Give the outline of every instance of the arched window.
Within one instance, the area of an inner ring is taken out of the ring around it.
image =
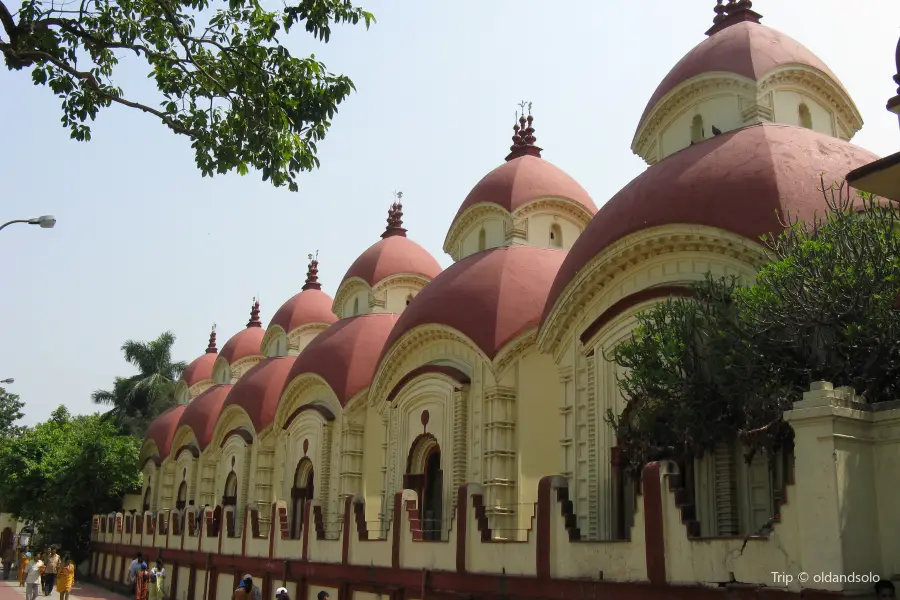
[[[696,143],[702,141],[705,137],[705,132],[704,128],[703,119],[701,115],[695,115],[693,118],[691,128],[691,142]]]
[[[237,477],[233,470],[228,475],[226,479],[222,503],[223,506],[237,506]]]
[[[550,230],[549,236],[550,242],[550,246],[554,248],[563,248],[563,237],[561,228],[559,224],[555,223],[551,225]]]
[[[152,510],[151,509],[152,487],[148,486],[145,493],[143,503],[143,510],[144,512]]]
[[[800,126],[806,128],[811,129],[813,128],[812,117],[810,111],[808,107],[805,103],[801,103],[798,109],[798,113]]]
[[[478,251],[482,251],[486,249],[486,233],[483,227],[479,232],[478,237]]]
[[[359,314],[359,299],[358,297],[354,299],[353,310],[353,315],[351,316],[355,316]]]
[[[311,460],[307,457],[303,457],[299,462],[295,471],[294,484],[291,492],[292,500],[291,535],[291,539],[299,539],[302,531],[303,519],[307,504],[313,500],[314,496],[314,469]]]

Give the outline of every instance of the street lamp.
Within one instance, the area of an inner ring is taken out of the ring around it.
[[[14,383],[14,378],[6,378],[8,379],[0,380],[0,384],[10,384]]]
[[[43,216],[27,219],[13,220],[0,225],[0,231],[11,224],[20,223],[26,223],[32,225],[38,225],[42,228],[53,228],[56,223],[56,219],[51,215],[43,215]]]

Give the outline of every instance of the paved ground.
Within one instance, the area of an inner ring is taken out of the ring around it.
[[[93,585],[79,582],[77,578],[70,596],[70,600],[126,600],[126,597]],[[24,600],[24,587],[19,587],[16,581],[6,581],[0,580],[0,600]],[[41,594],[41,599],[52,600],[58,600],[59,596],[55,589],[52,594],[46,597]]]

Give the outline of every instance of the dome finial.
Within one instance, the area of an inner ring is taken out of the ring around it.
[[[205,353],[217,353],[216,340],[216,326],[215,322],[212,326],[211,333],[210,333],[208,346]]]
[[[383,239],[394,236],[406,237],[406,230],[403,226],[402,218],[403,214],[402,207],[402,203],[403,191],[396,191],[393,193],[395,200],[389,210],[387,220],[387,226],[384,233],[381,236]]]
[[[250,320],[247,325],[247,328],[254,327],[261,327],[262,325],[260,318],[260,305],[258,299],[254,297],[250,315]]]
[[[310,262],[309,263],[306,281],[302,289],[303,291],[311,289],[321,290],[321,285],[318,281],[318,249],[315,254],[309,254],[308,257]]]
[[[535,145],[536,139],[534,135],[533,120],[531,113],[532,102],[523,101],[519,103],[520,111],[516,113],[517,118],[517,122],[514,126],[513,144],[510,148],[510,153],[505,159],[507,162],[527,155],[541,158],[541,149]],[[527,107],[527,118],[525,113]]]
[[[747,22],[760,23],[762,15],[752,10],[752,0],[727,0],[727,3],[723,3],[723,0],[717,0],[716,6],[714,10],[716,15],[713,21],[713,25],[706,33],[707,36],[711,36],[731,26],[741,22]]]

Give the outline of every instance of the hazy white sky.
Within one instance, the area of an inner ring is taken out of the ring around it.
[[[327,141],[319,145],[322,169],[302,177],[299,194],[272,188],[255,173],[203,179],[195,168],[188,140],[171,134],[151,117],[118,106],[101,113],[89,144],[73,142],[59,123],[58,102],[47,89],[33,87],[28,73],[0,70],[0,221],[46,214],[58,217],[55,230],[14,225],[0,233],[4,269],[0,299],[0,378],[15,377],[11,390],[26,401],[26,423],[41,421],[61,402],[77,413],[95,411],[89,393],[131,372],[119,349],[125,339],[149,339],[168,329],[177,334],[176,358],[191,360],[204,351],[212,322],[218,323],[220,346],[247,323],[252,297],[260,296],[264,322],[303,285],[308,253],[320,250],[320,280],[331,295],[351,262],[382,233],[392,190],[403,190],[408,235],[431,251],[445,267],[451,260],[440,250],[449,223],[470,188],[507,155],[516,104],[523,99],[534,103],[536,135],[545,157],[572,175],[591,193],[598,207],[645,168],[629,148],[638,118],[659,81],[682,56],[704,38],[715,1],[511,0],[402,1],[358,0],[379,19],[371,30],[340,28],[327,46],[313,41],[299,28],[286,40],[293,53],[315,52],[333,71],[349,74],[359,89],[340,110]],[[900,150],[900,128],[883,106],[893,93],[894,53],[900,31],[900,4],[895,0],[756,1],[753,7],[764,15],[763,23],[798,39],[828,64],[852,94],[867,124],[853,142],[882,156]],[[155,101],[142,69],[127,62],[117,76],[118,85],[146,100]]]

